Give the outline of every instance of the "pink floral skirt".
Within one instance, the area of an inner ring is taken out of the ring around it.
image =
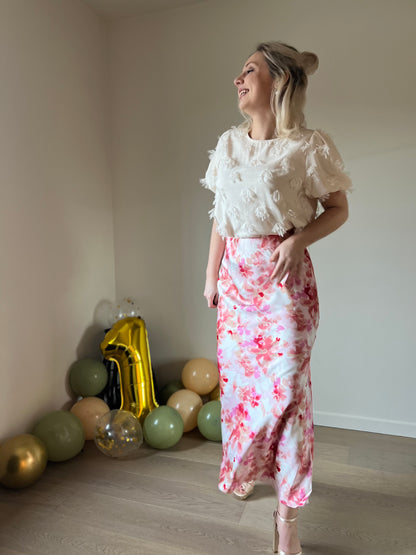
[[[256,238],[227,238],[218,283],[219,297],[217,327],[218,362],[220,377],[223,456],[220,471],[219,489],[228,494],[244,482],[254,480],[272,482],[280,501],[291,508],[306,505],[312,490],[313,436],[312,392],[310,370],[310,358],[319,318],[319,305],[313,267],[307,250],[299,274],[288,278],[284,285],[270,279],[275,264],[269,262],[270,255],[282,240],[278,235]]]

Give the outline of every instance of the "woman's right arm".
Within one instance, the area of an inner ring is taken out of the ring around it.
[[[218,303],[218,292],[217,285],[218,277],[225,246],[225,240],[218,234],[216,222],[214,219],[212,229],[210,243],[208,261],[206,272],[206,278],[204,296],[207,300],[208,306],[210,308],[216,308]]]

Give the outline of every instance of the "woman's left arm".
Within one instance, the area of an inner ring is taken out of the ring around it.
[[[270,259],[271,262],[276,262],[275,268],[271,275],[272,279],[276,278],[279,284],[287,274],[295,273],[303,260],[305,248],[330,234],[340,227],[348,219],[348,202],[344,192],[339,191],[330,194],[326,200],[321,202],[324,209],[323,213],[301,231],[285,239],[274,251]]]

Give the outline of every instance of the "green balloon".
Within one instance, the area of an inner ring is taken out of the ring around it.
[[[157,449],[167,449],[177,444],[183,435],[184,424],[180,413],[171,407],[165,406],[159,406],[150,412],[145,419],[143,427],[143,433],[146,443],[150,446]]]
[[[168,383],[164,386],[160,392],[159,396],[160,404],[165,405],[167,402],[170,396],[177,391],[183,389],[185,389],[183,383],[179,380],[175,380]]]
[[[75,415],[68,411],[59,410],[49,413],[39,420],[32,433],[45,443],[48,455],[48,460],[58,462],[67,460],[77,455],[83,448],[85,441],[84,430],[80,421]]]
[[[221,424],[221,404],[219,400],[214,400],[206,403],[199,411],[197,421],[199,430],[205,438],[211,441],[222,441]]]
[[[107,383],[108,375],[105,365],[101,362],[97,360],[89,358],[77,360],[71,365],[69,373],[69,380],[71,388],[76,395],[80,395],[84,397],[95,396],[99,394],[103,390]]]

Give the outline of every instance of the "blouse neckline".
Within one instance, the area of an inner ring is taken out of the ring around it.
[[[245,137],[249,140],[249,142],[260,144],[272,144],[272,143],[281,139],[280,137],[276,137],[269,139],[253,139],[249,134],[249,129],[243,129],[245,130],[241,130],[241,131]]]
[[[289,139],[286,137],[279,137],[279,136],[269,139],[253,139],[249,134],[249,129],[239,129],[242,136],[246,138],[249,143],[260,145],[272,145],[279,142],[284,143]],[[293,138],[293,140],[298,140],[306,138],[304,131],[311,131],[306,128],[303,128],[298,138]]]

